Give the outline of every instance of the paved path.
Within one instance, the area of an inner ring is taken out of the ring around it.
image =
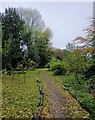
[[[40,73],[39,77],[41,81],[41,83],[43,87],[45,94],[45,98],[47,102],[45,103],[42,114],[45,118],[89,118],[89,113],[83,109],[81,107],[78,103],[70,94],[70,93],[67,92],[69,91],[64,90],[60,83],[59,82],[55,82],[55,77],[54,77],[51,75],[45,70],[41,70]]]

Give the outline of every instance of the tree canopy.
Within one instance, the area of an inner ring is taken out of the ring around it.
[[[44,66],[50,59],[51,53],[49,50],[49,48],[51,43],[51,39],[52,33],[50,29],[45,27],[44,29],[44,23],[38,10],[34,9],[25,9],[21,8],[17,9],[18,8],[6,8],[4,13],[1,14],[2,20],[2,35],[3,33],[2,40],[2,52],[3,60],[2,58],[3,64],[3,68],[7,68],[10,69],[14,68],[15,69],[19,63],[23,63],[25,67],[25,62],[29,59],[33,60],[35,62],[40,66]],[[26,14],[23,14],[24,13]]]

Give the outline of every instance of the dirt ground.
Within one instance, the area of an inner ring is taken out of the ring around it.
[[[59,82],[55,82],[55,77],[54,77],[51,75],[45,70],[41,70],[39,76],[39,78],[43,87],[43,88],[45,95],[45,103],[43,107],[42,116],[45,118],[58,118],[56,119],[63,118],[82,118],[80,119],[85,118],[89,118],[89,113],[82,108],[79,104],[71,95],[67,90],[65,90]]]

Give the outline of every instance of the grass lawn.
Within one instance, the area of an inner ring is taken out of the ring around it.
[[[55,78],[56,82],[60,82],[61,84],[65,86],[65,87],[76,99],[82,106],[84,108],[88,111],[90,112],[92,118],[95,118],[95,97],[91,95],[88,91],[88,86],[87,82],[89,81],[85,81],[81,80],[81,85],[79,85],[73,74],[68,75],[70,76],[66,75],[54,76],[52,72],[49,72],[49,75],[51,75]]]
[[[11,117],[16,118],[31,118],[33,114],[35,114],[36,113],[38,109],[39,97],[39,92],[36,81],[37,73],[34,69],[34,71],[27,71],[25,75],[25,78],[23,74],[16,74],[13,80],[11,75],[4,74],[6,73],[2,74],[3,81],[2,82],[2,95],[3,99],[2,110],[2,117],[7,118]]]

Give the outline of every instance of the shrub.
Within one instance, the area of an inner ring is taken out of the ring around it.
[[[33,69],[33,70],[37,68],[38,66],[39,65],[35,62],[29,59],[28,60],[27,65],[28,69]]]
[[[47,67],[49,71],[51,71],[51,67],[53,64],[54,63],[58,61],[56,58],[52,58],[52,60],[46,64],[46,69]]]
[[[62,63],[62,61],[58,61],[53,63],[50,65],[52,72],[53,70],[54,75],[62,75],[63,73],[63,76],[66,72],[66,69],[64,67]]]
[[[18,63],[16,69],[17,71],[21,71],[23,68],[23,64]]]
[[[86,79],[88,79],[95,75],[95,65],[90,66],[85,72],[84,70],[84,75]]]

